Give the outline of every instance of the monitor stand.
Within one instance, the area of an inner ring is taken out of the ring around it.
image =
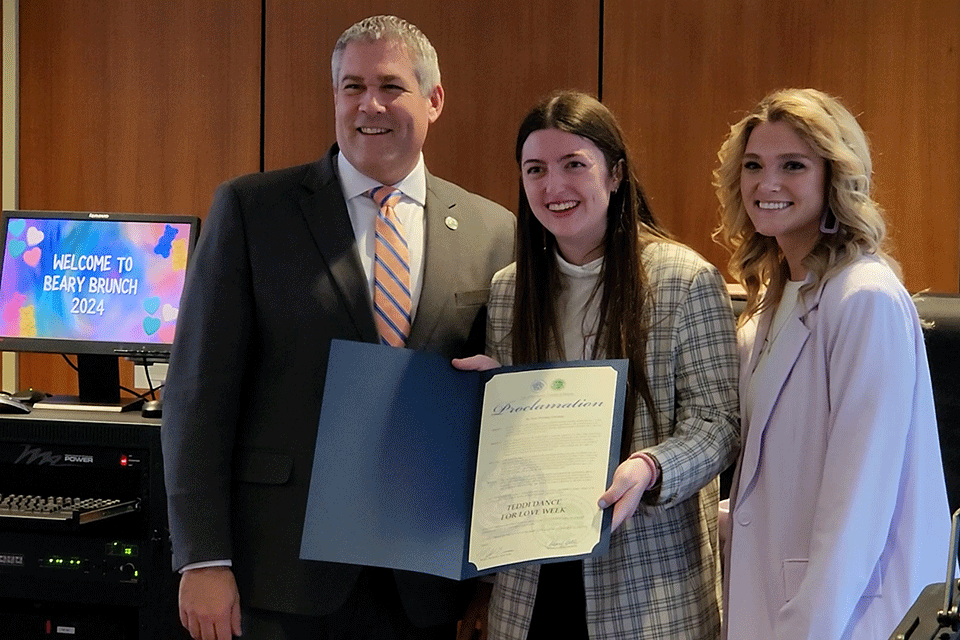
[[[119,375],[119,357],[114,355],[86,354],[77,354],[77,360],[79,391],[79,396],[53,396],[37,402],[33,407],[72,410],[109,411],[118,412],[139,409],[143,402],[143,399],[125,399],[121,402]]]

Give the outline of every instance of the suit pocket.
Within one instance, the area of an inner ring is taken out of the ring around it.
[[[455,292],[456,307],[471,307],[484,305],[488,302],[490,294],[490,288],[471,291],[459,292]]]
[[[806,559],[789,559],[783,561],[782,572],[783,602],[787,603],[795,596],[800,585],[805,576],[808,562]]]
[[[282,485],[289,481],[292,473],[293,463],[292,456],[282,453],[261,449],[242,449],[238,452],[237,469],[237,481],[260,484]]]

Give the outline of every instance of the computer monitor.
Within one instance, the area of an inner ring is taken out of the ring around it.
[[[81,403],[103,404],[120,403],[118,361],[122,355],[135,360],[158,361],[168,357],[172,345],[188,261],[196,241],[200,221],[196,217],[177,215],[5,210],[0,225],[3,253],[0,262],[0,351],[77,354]]]

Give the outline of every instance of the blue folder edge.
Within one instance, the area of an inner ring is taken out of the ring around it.
[[[508,564],[479,571],[467,559],[483,385],[488,379],[505,372],[564,367],[609,366],[618,373],[608,472],[608,486],[619,460],[628,360],[580,361],[504,367],[484,372],[462,371],[453,368],[448,358],[436,354],[342,340],[332,340],[300,551],[301,559],[401,569],[461,580],[510,568]],[[602,554],[609,548],[611,508],[604,512],[601,539],[590,554],[536,561],[538,563],[571,560]]]

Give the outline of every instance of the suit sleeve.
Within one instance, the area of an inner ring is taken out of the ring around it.
[[[735,327],[732,311],[722,278],[713,267],[702,267],[690,279],[688,292],[678,306],[673,354],[675,395],[674,425],[660,424],[661,433],[671,434],[660,443],[647,449],[660,463],[662,470],[661,488],[652,508],[664,508],[680,503],[700,490],[732,462],[737,452],[739,434],[738,381],[739,368]]]
[[[191,563],[232,558],[230,515],[231,464],[243,379],[254,323],[250,269],[239,202],[229,182],[217,189],[189,268],[178,317],[178,325],[164,392],[164,417],[161,434],[174,570]]]
[[[859,288],[833,301],[821,300],[822,314],[832,314],[827,354],[829,378],[829,420],[827,425],[807,424],[813,438],[818,430],[824,430],[828,444],[816,506],[806,572],[794,597],[780,610],[775,622],[775,638],[841,638],[862,597],[870,597],[878,585],[876,571],[894,515],[910,428],[918,365],[911,302],[907,296],[886,290]]]

